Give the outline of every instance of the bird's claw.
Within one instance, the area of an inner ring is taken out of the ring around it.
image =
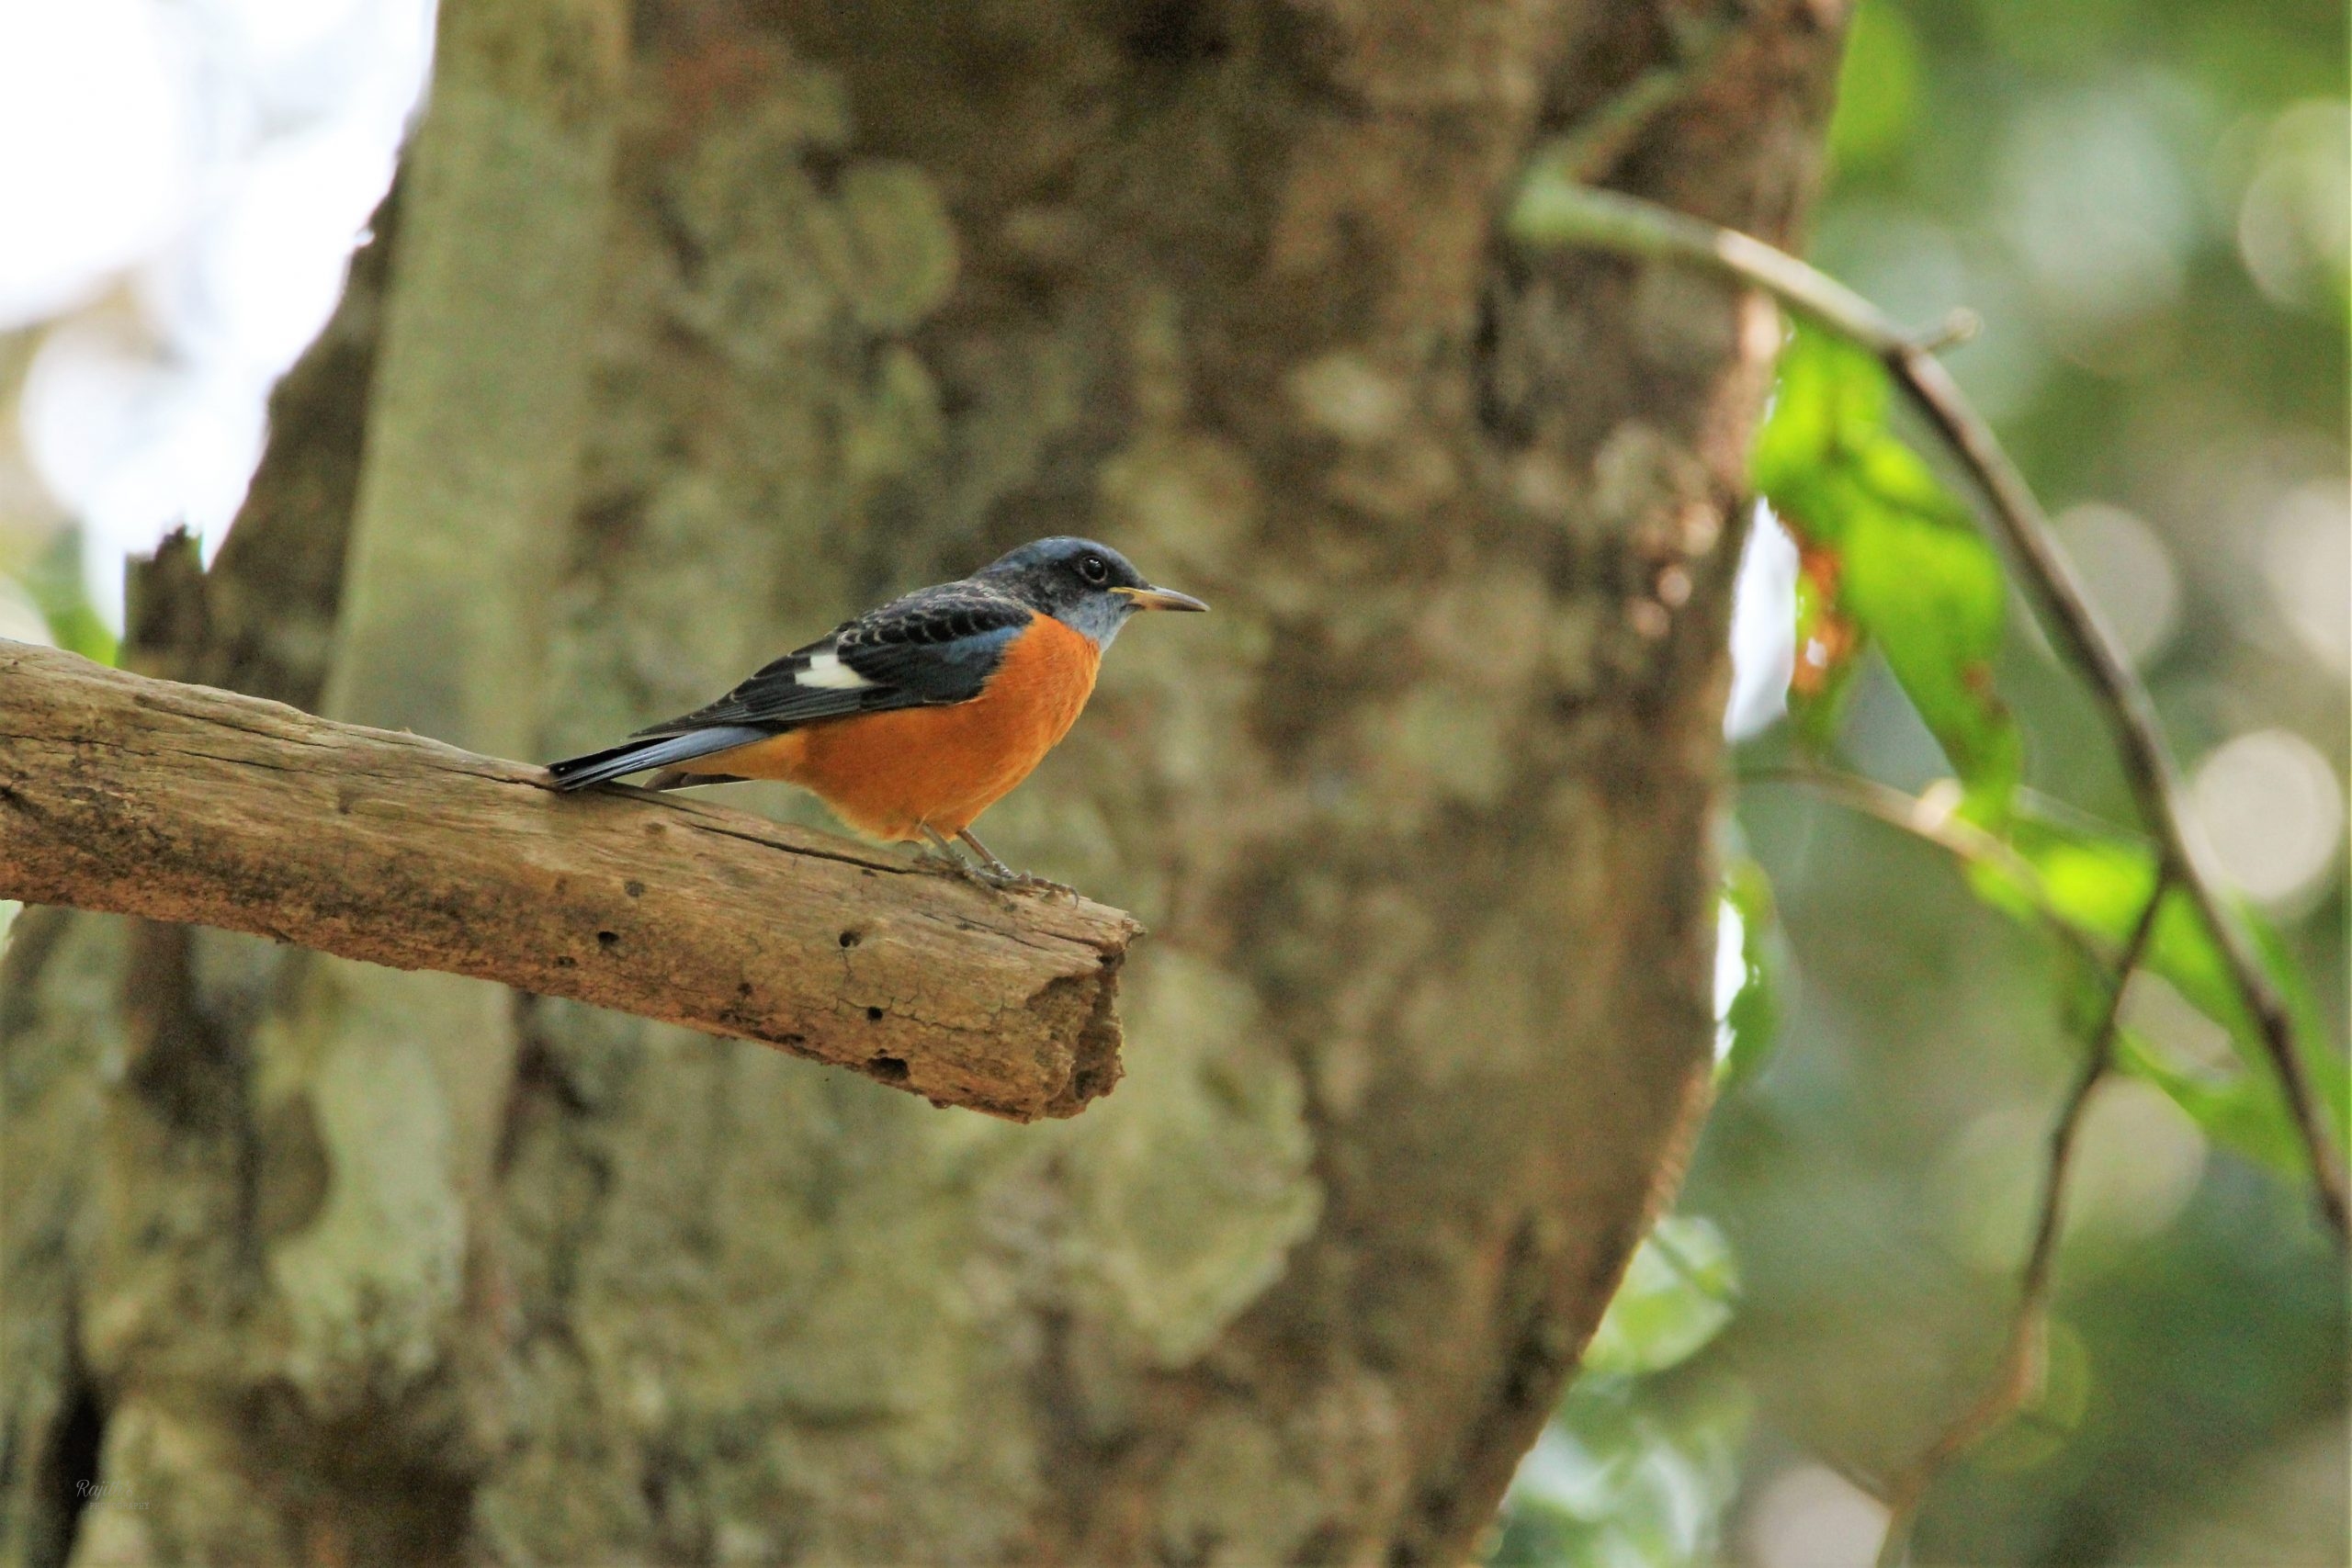
[[[918,825],[930,848],[920,858],[944,861],[944,869],[969,882],[1000,892],[1018,891],[1066,896],[1074,901],[1078,894],[1070,886],[1011,868],[965,829],[957,835],[970,854],[959,853],[942,834],[926,823]]]
[[[1077,897],[1075,888],[1033,874],[1018,871],[1000,862],[981,863],[945,852],[924,850],[918,857],[920,861],[970,883],[996,892],[1032,892]]]
[[[1000,862],[991,863],[959,863],[958,871],[968,879],[997,891],[1035,892],[1076,897],[1075,890],[1069,886],[1033,874],[1015,870]]]

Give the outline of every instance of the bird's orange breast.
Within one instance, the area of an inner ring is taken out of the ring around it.
[[[960,704],[907,708],[823,721],[696,761],[695,771],[786,780],[813,791],[849,825],[886,841],[920,839],[923,824],[951,838],[1021,782],[1069,729],[1091,694],[1101,659],[1097,644],[1057,620],[1041,614],[1007,648],[979,695]]]

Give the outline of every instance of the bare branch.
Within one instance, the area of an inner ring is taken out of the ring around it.
[[[2102,940],[2075,924],[2048,901],[2038,872],[2013,846],[1948,807],[1862,775],[1819,767],[1778,765],[1740,771],[1740,784],[1786,784],[1808,789],[1832,804],[1870,818],[1939,849],[1965,866],[1992,867],[2007,874],[2033,902],[2032,912],[2044,929],[2093,968],[2106,967],[2112,962]]]
[[[2018,1412],[2031,1396],[2039,1381],[2054,1261],[2062,1228],[2065,1187],[2083,1118],[2094,1089],[2111,1068],[2121,1007],[2131,976],[2144,954],[2170,883],[2161,873],[2112,973],[2105,1010],[2086,1059],[2063,1104],[2050,1136],[2036,1229],[2023,1269],[2009,1332],[1991,1382],[1912,1463],[1888,1481],[1881,1491],[1890,1513],[1877,1559],[1878,1568],[1894,1568],[1904,1560],[1916,1516],[1928,1488],[1952,1461]]]
[[[1116,975],[1137,925],[1122,913],[1086,901],[992,894],[880,852],[694,801],[616,789],[558,795],[537,767],[483,758],[419,737],[333,723],[274,703],[113,671],[52,649],[0,642],[0,897],[242,931],[393,967],[458,973],[745,1039],[855,1070],[933,1100],[1019,1120],[1073,1115],[1119,1077]]]
[[[1871,350],[1963,466],[1986,503],[1985,513],[2018,570],[2024,589],[2064,656],[2092,688],[2115,740],[2141,818],[2158,841],[2160,880],[2176,879],[2187,889],[2213,936],[2290,1108],[2325,1217],[2342,1246],[2352,1235],[2346,1173],[2298,1050],[2292,1019],[2236,914],[2222,896],[2207,849],[2191,824],[2151,699],[2063,556],[2039,502],[1931,349],[1936,340],[1907,333],[1862,297],[1803,262],[1756,239],[1630,196],[1554,181],[1531,186],[1512,218],[1512,231],[1525,243],[1585,246],[1648,258],[1683,261],[1761,289],[1811,321]]]

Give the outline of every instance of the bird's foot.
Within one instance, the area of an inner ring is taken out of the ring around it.
[[[991,859],[981,863],[958,860],[956,866],[957,873],[968,880],[998,891],[1035,892],[1076,897],[1075,890],[1068,886],[1028,873],[1016,870],[1000,861]]]
[[[925,828],[924,832],[932,846],[920,853],[919,859],[973,884],[999,892],[1034,892],[1077,897],[1074,888],[1032,874],[1017,871],[966,836],[964,841],[972,846],[969,853],[958,853],[946,840]]]

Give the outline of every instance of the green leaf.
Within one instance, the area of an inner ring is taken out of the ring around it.
[[[1849,533],[1841,598],[1855,620],[1873,636],[1888,665],[1970,791],[1976,815],[2002,818],[2022,775],[2023,753],[2018,728],[1994,690],[1992,670],[2002,635],[2007,589],[1998,561],[1980,538],[1892,509],[1862,514]]]
[[[2252,1014],[2245,1008],[2224,953],[2188,893],[2177,890],[2168,896],[2151,945],[2148,966],[2172,983],[2190,1004],[2226,1028],[2267,1100],[2276,1106],[2282,1122],[2290,1119],[2283,1090]],[[2352,1069],[2336,1045],[2308,983],[2292,961],[2277,929],[2254,909],[2238,903],[2233,911],[2251,937],[2256,957],[2283,1003],[2293,1029],[2298,1056],[2326,1129],[2340,1152],[2347,1149],[2347,1100],[2352,1099]],[[2298,1156],[2293,1168],[2307,1175],[2308,1164]]]
[[[1870,645],[1867,634],[1842,610],[1838,602],[1838,560],[1826,549],[1801,549],[1801,566],[1796,583],[1794,647],[1796,655],[1790,683],[1790,710],[1798,743],[1815,756],[1833,754],[1855,675]]]
[[[2022,743],[2017,724],[1994,688],[1993,670],[2005,633],[2007,586],[1999,559],[1977,531],[1968,509],[1946,490],[1927,463],[1887,428],[1890,388],[1883,366],[1864,349],[1801,324],[1782,359],[1772,412],[1758,437],[1753,458],[1753,481],[1808,553],[1805,578],[1832,602],[1810,611],[1816,626],[1840,616],[1876,648],[1970,792],[1973,816],[1996,824],[2006,816],[2022,772]],[[1805,604],[1800,593],[1800,662],[1804,662]],[[1837,684],[1824,673],[1823,693],[1834,701]]]
[[[1684,1361],[1706,1345],[1730,1320],[1738,1288],[1736,1266],[1727,1242],[1710,1222],[1695,1217],[1668,1216],[1639,1247],[1582,1360],[1587,1372],[1603,1375],[1654,1373]]]
[[[1728,938],[1736,926],[1739,980],[1726,1005],[1719,993],[1727,957],[1718,954],[1719,1021],[1716,1085],[1719,1093],[1753,1077],[1769,1059],[1778,1031],[1779,1009],[1770,943],[1777,919],[1769,875],[1756,860],[1742,855],[1727,862],[1720,897],[1727,918],[1719,921],[1719,941]]]
[[[1671,1568],[1716,1560],[1722,1514],[1738,1489],[1738,1460],[1753,1418],[1753,1400],[1739,1382],[1719,1375],[1657,1381],[1587,1377],[1576,1385],[1521,1465],[1504,1506],[1503,1528],[1487,1560],[1498,1568]]]
[[[2119,1043],[2119,1064],[2167,1093],[2216,1140],[2286,1174],[2308,1175],[2289,1107],[2252,1016],[2244,1006],[2225,956],[2189,893],[2177,886],[2168,891],[2143,960],[2145,969],[2169,982],[2187,1002],[2227,1031],[2242,1062],[2241,1071],[2223,1079],[2173,1059],[2159,1044],[2129,1032]],[[2155,853],[2144,844],[2022,817],[2012,826],[2011,841],[2040,884],[2030,890],[2003,870],[1977,868],[1971,879],[1987,903],[2029,919],[2037,906],[2114,949],[2126,942],[2155,884]],[[2352,1077],[2307,984],[2290,960],[2277,931],[2254,910],[2235,911],[2253,935],[2256,949],[2294,1021],[2299,1051],[2315,1098],[2328,1110],[2338,1147],[2346,1145],[2344,1109],[2352,1093]],[[2105,976],[2090,981],[2104,996]]]
[[[1970,1454],[1970,1466],[1996,1472],[2023,1471],[2045,1462],[2064,1450],[2070,1438],[2080,1431],[2090,1406],[2096,1382],[2090,1354],[2079,1331],[2064,1317],[2052,1314],[2045,1321],[2039,1371],[2028,1398],[2012,1417],[1998,1424]]]
[[[1641,1245],[1584,1360],[1582,1371],[1514,1479],[1487,1561],[1532,1568],[1616,1568],[1651,1564],[1665,1568],[1713,1559],[1722,1515],[1737,1488],[1739,1457],[1752,1416],[1753,1402],[1743,1386],[1721,1369],[1683,1365],[1728,1321],[1738,1287],[1730,1250],[1718,1229],[1702,1219],[1670,1215]]]
[[[2181,1062],[2142,1032],[2127,1028],[2119,1031],[2116,1059],[2120,1068],[2164,1091],[2213,1142],[2241,1154],[2290,1182],[2308,1178],[2309,1167],[2279,1097],[2271,1084],[2245,1069],[2221,1076],[2199,1066]]]
[[[1885,164],[1900,155],[1912,133],[1919,91],[1919,46],[1904,14],[1881,0],[1856,7],[1849,29],[1829,138],[1833,163],[1843,171]]]

